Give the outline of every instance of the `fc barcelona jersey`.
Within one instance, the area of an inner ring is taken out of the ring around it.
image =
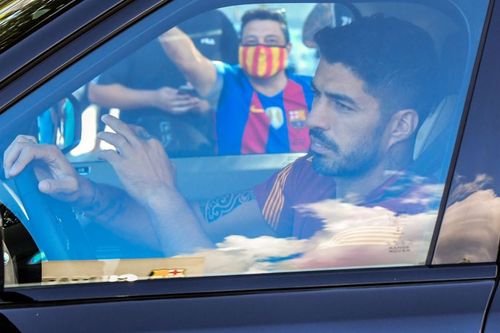
[[[320,211],[327,212],[331,207],[328,200],[337,198],[335,177],[320,174],[312,167],[312,156],[306,156],[298,159],[281,170],[264,182],[255,186],[253,190],[262,215],[268,224],[276,233],[277,237],[295,237],[299,239],[308,239],[325,227],[325,215],[321,216]],[[363,201],[356,206],[371,207],[382,207],[399,215],[413,215],[426,212],[437,212],[440,204],[440,196],[432,197],[427,190],[435,184],[427,177],[420,177],[409,168],[396,171],[393,176],[387,179],[365,196]],[[305,208],[312,204],[323,205],[322,210],[314,212]]]
[[[216,121],[218,148],[219,154],[227,155],[236,154],[271,153],[304,152],[308,151],[309,145],[309,133],[305,123],[306,118],[312,104],[311,77],[288,74],[288,81],[284,90],[274,96],[266,96],[254,90],[243,70],[238,66],[232,66],[221,63],[216,63],[218,73],[223,76],[223,84],[217,110]]]

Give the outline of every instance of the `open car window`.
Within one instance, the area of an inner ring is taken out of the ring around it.
[[[167,4],[63,71],[0,116],[5,177],[0,192],[7,247],[23,247],[23,253],[10,252],[18,270],[13,285],[26,283],[109,282],[141,279],[377,267],[412,266],[427,264],[452,156],[488,5],[487,1],[478,1],[473,8],[466,1],[414,2],[351,2],[238,5],[206,11],[181,22],[170,14]],[[492,256],[478,257],[473,262],[489,261]]]

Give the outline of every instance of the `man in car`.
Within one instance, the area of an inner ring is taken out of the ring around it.
[[[241,24],[241,37],[239,51],[239,66],[211,61],[200,53],[187,35],[177,28],[172,29],[161,36],[160,40],[167,54],[185,75],[199,94],[217,104],[216,113],[217,144],[219,154],[279,153],[290,152],[306,152],[309,147],[309,137],[305,121],[312,99],[310,91],[310,78],[293,74],[287,71],[288,54],[291,49],[290,38],[286,20],[281,12],[262,9],[247,11],[243,16]]]
[[[428,34],[416,26],[393,18],[375,17],[360,19],[349,25],[336,28],[326,28],[317,34],[316,40],[321,56],[313,83],[314,103],[307,120],[311,141],[310,154],[292,163],[267,181],[251,190],[202,203],[190,205],[176,189],[174,170],[159,142],[151,138],[141,129],[131,127],[109,115],[102,118],[116,133],[99,133],[100,138],[116,147],[116,151],[101,151],[101,157],[111,163],[126,191],[94,183],[77,174],[58,149],[52,146],[38,145],[33,137],[19,136],[4,153],[4,168],[7,178],[15,177],[30,161],[35,161],[40,191],[68,202],[88,216],[134,240],[161,247],[166,256],[192,252],[198,248],[207,248],[228,235],[239,234],[248,237],[266,235],[281,237],[309,238],[323,228],[321,219],[300,209],[303,205],[333,199],[359,206],[382,206],[398,214],[412,214],[426,210],[425,202],[418,200],[418,177],[409,177],[415,136],[420,123],[434,103],[433,86],[437,62],[433,42]]]

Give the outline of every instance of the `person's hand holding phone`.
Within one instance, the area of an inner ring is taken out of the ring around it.
[[[185,95],[193,97],[198,97],[198,95],[195,89],[191,85],[187,84],[179,87],[178,92],[178,94],[183,95]]]
[[[180,113],[184,113],[192,110],[196,108],[199,102],[199,98],[192,96],[192,95],[173,88],[168,87],[164,87],[155,91],[154,97],[152,101],[152,105],[157,108],[163,110],[167,112],[179,114]]]

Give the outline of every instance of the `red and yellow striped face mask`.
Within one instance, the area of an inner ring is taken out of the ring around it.
[[[239,46],[239,64],[249,76],[263,78],[271,77],[275,75],[286,68],[288,59],[288,53],[286,47],[269,46],[261,45],[257,45],[253,46]]]

